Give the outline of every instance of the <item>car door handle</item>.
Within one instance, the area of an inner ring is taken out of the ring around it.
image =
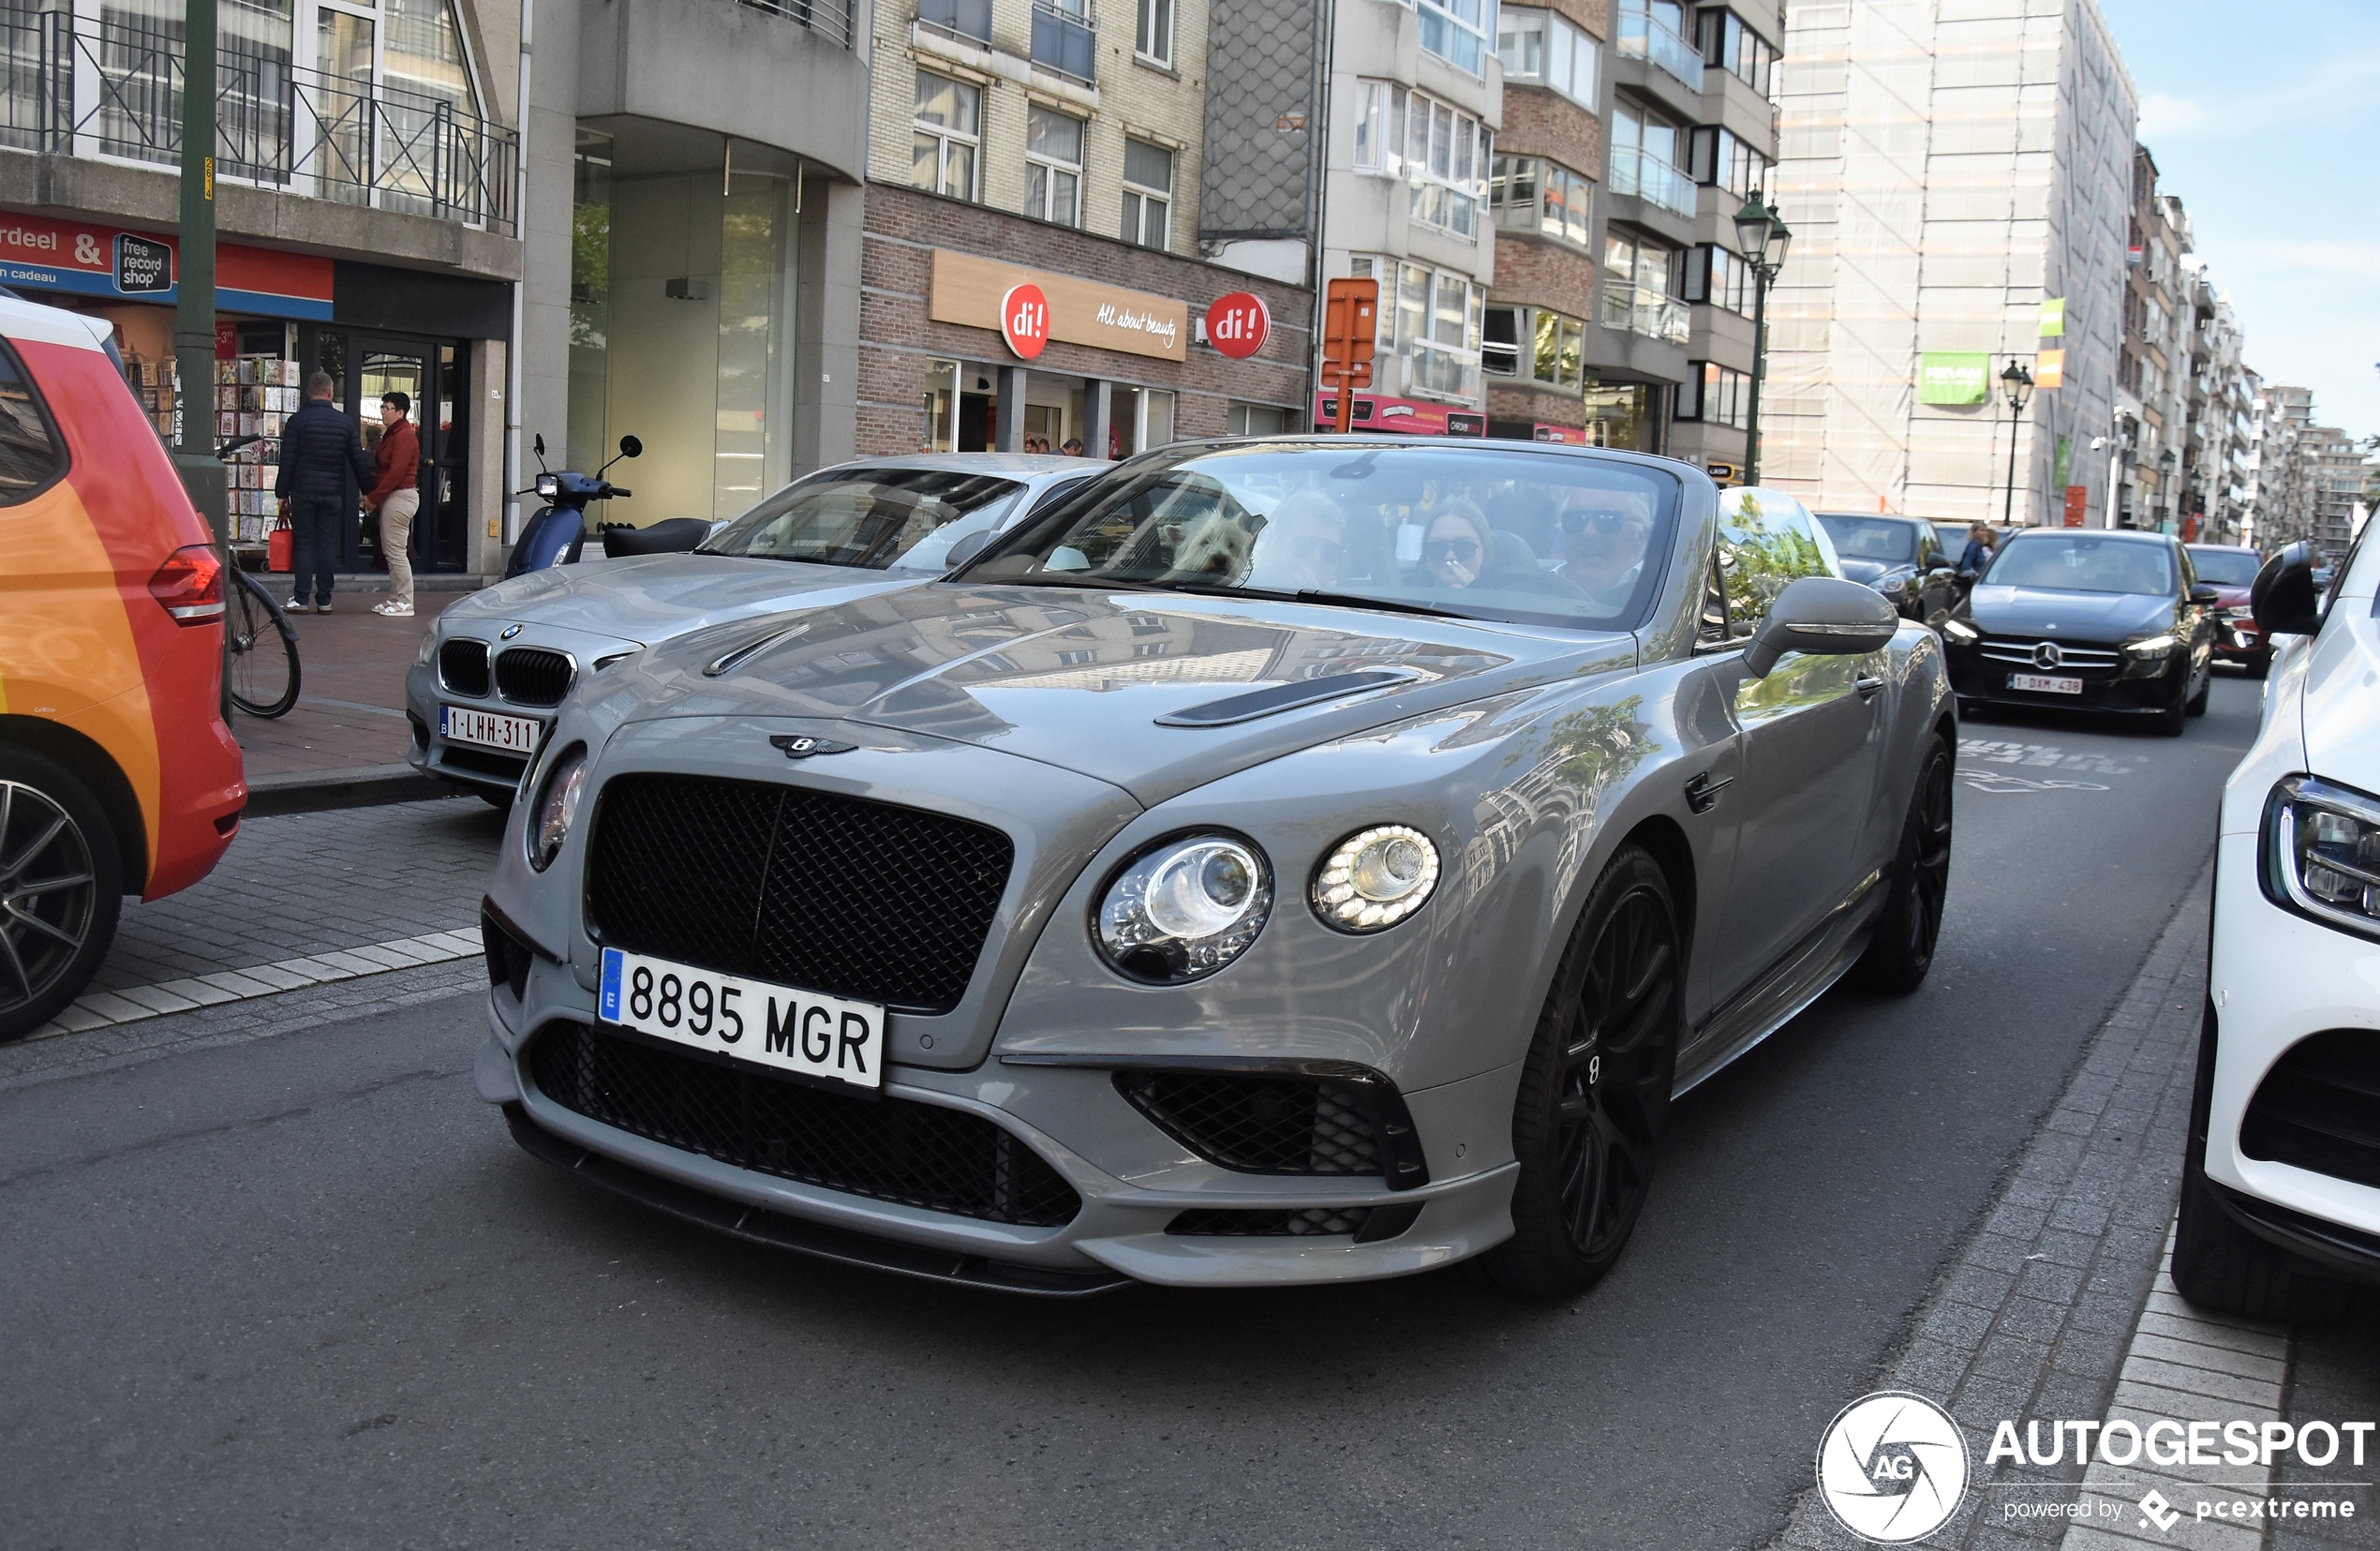
[[[1732,783],[1734,778],[1731,776],[1715,777],[1707,771],[1695,775],[1686,783],[1685,793],[1690,811],[1697,814],[1708,813],[1716,804],[1724,789]]]
[[[1859,675],[1854,681],[1854,687],[1859,695],[1865,700],[1872,700],[1884,687],[1885,682],[1882,678],[1869,675]]]

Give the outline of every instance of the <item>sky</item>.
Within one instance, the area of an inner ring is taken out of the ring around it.
[[[2179,197],[2190,216],[2194,247],[2215,286],[2230,296],[2244,336],[2246,362],[2268,381],[2311,387],[2317,423],[2341,426],[2357,438],[2380,433],[2380,0],[2098,0],[2141,99],[2138,138],[2157,161],[2161,190]]]

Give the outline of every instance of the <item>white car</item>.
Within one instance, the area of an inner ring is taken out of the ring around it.
[[[2297,544],[2267,563],[2254,589],[2257,622],[2269,635],[2295,636],[2273,664],[2261,732],[2226,784],[2220,824],[2209,985],[2173,1264],[2174,1280],[2186,1299],[2208,1309],[2286,1321],[2327,1318],[2344,1305],[2348,1282],[2380,1283],[2380,619],[2374,619],[2380,544],[2358,542],[2327,601],[2316,590],[2311,549]]]

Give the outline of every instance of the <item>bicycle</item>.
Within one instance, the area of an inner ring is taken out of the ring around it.
[[[236,565],[230,567],[231,586],[226,594],[227,685],[233,706],[259,719],[278,718],[292,708],[300,693],[301,671],[296,634],[283,609],[260,582]],[[256,436],[241,436],[223,442],[216,451],[217,459],[227,462],[242,448],[262,439]]]

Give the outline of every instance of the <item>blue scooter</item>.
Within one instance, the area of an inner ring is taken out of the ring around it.
[[[538,496],[548,501],[528,519],[515,544],[504,573],[505,580],[533,571],[578,561],[587,535],[586,507],[592,500],[631,498],[632,491],[613,485],[602,476],[618,458],[637,458],[642,453],[642,441],[632,434],[620,438],[617,455],[591,476],[566,470],[549,471],[544,467],[545,446],[541,433],[532,445],[542,470],[533,486],[514,494]]]

